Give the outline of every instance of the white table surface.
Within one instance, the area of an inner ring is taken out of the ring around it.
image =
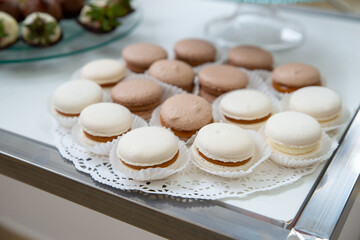
[[[143,0],[139,2],[144,11],[144,18],[139,27],[130,35],[112,44],[97,50],[73,56],[57,59],[31,63],[11,64],[0,65],[0,127],[5,129],[43,142],[52,144],[53,140],[51,133],[52,123],[51,117],[48,111],[48,102],[54,90],[60,85],[70,79],[72,73],[90,60],[102,58],[119,58],[124,47],[134,42],[153,42],[161,45],[171,52],[173,46],[177,40],[187,37],[205,37],[203,31],[204,24],[214,17],[230,13],[235,9],[233,3],[216,1],[172,0],[174,1],[157,0],[147,1]],[[360,21],[294,12],[279,12],[283,16],[297,20],[305,27],[307,34],[306,42],[299,48],[289,51],[275,53],[275,65],[293,61],[306,62],[319,68],[321,72],[327,79],[328,87],[339,93],[345,105],[353,112],[358,107],[360,100]],[[321,169],[319,168],[316,172],[289,186],[270,191],[257,193],[245,198],[226,199],[225,202],[253,212],[286,222],[294,217],[312,186]]]

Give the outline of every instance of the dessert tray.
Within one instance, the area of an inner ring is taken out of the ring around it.
[[[0,64],[8,63],[29,62],[63,57],[77,54],[102,47],[126,36],[136,28],[140,22],[142,17],[141,10],[137,9],[135,11],[121,19],[121,25],[111,32],[106,34],[95,34],[85,30],[73,19],[68,20],[64,19],[60,23],[63,30],[63,37],[61,41],[54,46],[43,48],[38,48],[29,46],[24,43],[25,42],[19,41],[9,48],[4,50],[0,51]]]
[[[250,174],[241,176],[237,178],[225,178],[216,176],[205,172],[199,169],[191,160],[183,170],[162,180],[148,181],[137,181],[114,169],[111,163],[111,152],[109,156],[95,154],[88,149],[78,144],[72,134],[70,129],[63,127],[54,120],[53,135],[55,139],[55,145],[63,157],[73,163],[77,170],[88,174],[96,181],[121,190],[138,190],[144,192],[155,194],[164,194],[177,197],[199,199],[218,199],[230,197],[244,197],[252,193],[274,189],[283,186],[293,183],[297,181],[304,176],[310,174],[316,170],[321,163],[319,162],[307,167],[300,167],[294,168],[281,166],[269,159],[271,152],[261,135],[254,132],[253,137],[256,143],[257,151],[261,155],[260,159]],[[266,93],[270,96],[270,92],[266,90],[266,85],[255,71],[245,71],[249,77],[250,81],[249,87]],[[324,160],[327,160],[338,145],[336,141],[329,140],[329,151],[324,154]],[[275,96],[272,96],[272,101],[277,102]],[[178,89],[175,86],[168,87]],[[191,148],[190,143],[186,147]]]

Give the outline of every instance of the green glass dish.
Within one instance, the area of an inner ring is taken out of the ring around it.
[[[63,20],[60,22],[63,32],[63,39],[55,45],[42,48],[33,47],[25,44],[20,38],[15,44],[8,48],[0,51],[0,64],[15,63],[37,61],[63,57],[81,53],[105,46],[128,35],[130,33],[138,26],[142,18],[141,10],[138,9],[130,14],[120,19],[121,25],[111,32],[103,34],[98,34],[87,31],[80,26],[75,20]]]

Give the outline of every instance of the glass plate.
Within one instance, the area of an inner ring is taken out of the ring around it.
[[[106,45],[126,36],[136,28],[140,22],[142,17],[141,10],[138,9],[120,20],[122,24],[113,31],[105,34],[97,34],[84,30],[74,19],[66,20],[62,20],[60,24],[63,30],[63,37],[60,42],[53,46],[42,48],[30,47],[20,40],[15,44],[9,48],[0,51],[0,64],[9,63],[13,63],[35,61],[68,56],[92,50]]]

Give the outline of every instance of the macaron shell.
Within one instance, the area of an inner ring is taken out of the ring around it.
[[[127,46],[122,52],[122,56],[127,63],[127,65],[132,65],[139,68],[141,71],[141,67],[143,69],[147,69],[151,64],[158,60],[165,59],[167,58],[167,52],[161,47],[155,44],[149,43],[138,43]]]
[[[52,99],[52,103],[55,109],[63,113],[70,114],[78,114],[86,107],[92,104],[97,103],[102,101],[102,90],[100,86],[96,83],[91,81],[85,80],[79,80],[77,81],[69,81],[57,88],[53,95]]]
[[[194,131],[198,130],[205,125],[212,121],[212,109],[210,105],[206,100],[201,97],[190,94],[178,94],[167,99],[161,106],[160,116],[167,126],[171,128],[182,131]]]
[[[264,94],[258,91],[254,90],[244,89],[240,89],[242,90],[237,90],[227,93],[221,100],[219,107],[222,114],[226,116],[234,119],[243,120],[250,120],[259,119],[264,117],[272,113],[272,104],[269,98]]]
[[[320,73],[318,69],[310,65],[302,63],[290,63],[284,64],[279,66],[275,68],[272,74],[273,81],[277,82],[276,83],[291,87],[301,87],[313,85],[317,84],[321,82],[321,78]]]
[[[149,74],[159,80],[163,82],[177,86],[183,88],[188,88],[193,86],[195,74],[191,66],[184,62],[176,60],[159,60],[152,64],[149,69]]]
[[[311,146],[317,144],[321,139],[322,131],[320,125],[317,120],[306,114],[292,111],[288,111],[286,112],[278,113],[269,118],[265,126],[265,132],[266,136],[276,143],[286,146],[303,148]]]
[[[87,107],[82,111],[80,115],[79,122],[83,130],[89,134],[96,136],[107,137],[112,136],[116,136],[126,132],[131,128],[132,124],[132,117],[130,111],[126,108],[118,104],[105,102],[107,103],[99,103],[91,105]]]
[[[198,74],[199,80],[200,85],[213,90],[222,92],[229,91],[246,87],[248,83],[248,78],[246,74],[240,70],[235,67],[227,65],[210,65],[200,70]]]
[[[118,144],[116,153],[119,158],[123,161],[129,164],[137,166],[148,166],[157,165],[168,161],[172,159],[178,151],[178,141],[173,133],[163,128],[159,127],[146,127],[133,130],[123,136],[120,140]]]
[[[84,79],[92,80],[96,82],[101,85],[104,84],[114,83],[120,80],[125,77],[126,73],[125,65],[121,62],[113,59],[101,59],[99,60],[95,60],[90,62],[83,66],[81,70],[81,78]]]
[[[212,159],[221,161],[226,162],[237,162],[245,160],[249,158],[254,155],[255,149],[255,145],[253,140],[249,134],[244,130],[238,127],[231,124],[223,123],[212,123],[200,129],[194,143],[201,153],[208,157]]]
[[[216,55],[216,49],[213,44],[207,41],[200,39],[191,38],[187,39],[184,39],[176,43],[174,49],[176,54],[176,58],[178,59],[186,62],[193,66],[196,66],[207,62],[211,62],[215,61]]]
[[[311,86],[300,89],[291,94],[289,101],[289,109],[293,111],[302,112],[307,114],[315,118],[319,121],[324,121],[329,120],[334,118],[341,113],[342,107],[342,103],[340,98],[337,93],[330,89],[323,87],[315,86]]]
[[[233,48],[229,50],[228,55],[228,60],[229,64],[236,66],[243,67],[251,70],[256,69],[272,70],[273,64],[273,58],[271,53],[267,51],[257,47],[253,46],[244,45],[242,46],[238,46]]]
[[[161,101],[162,89],[159,85],[151,81],[146,80],[142,79],[133,79],[135,80],[121,82],[114,87],[111,92],[112,99],[116,102],[123,104],[127,106],[140,106],[145,105],[156,102]]]

